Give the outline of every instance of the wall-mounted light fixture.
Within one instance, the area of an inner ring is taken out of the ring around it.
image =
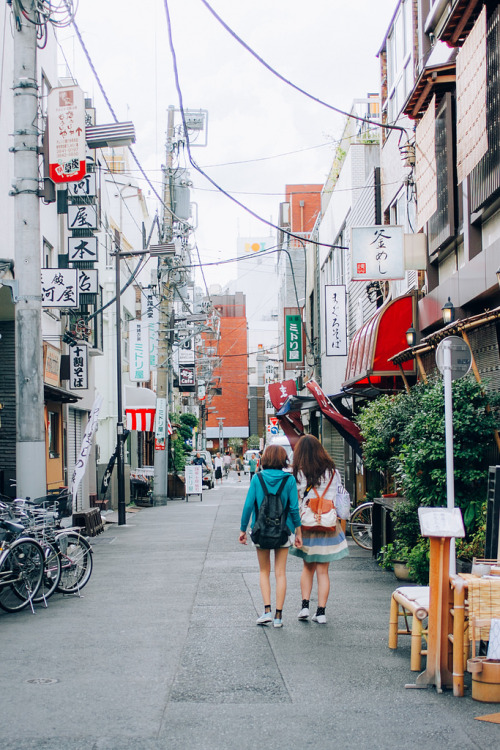
[[[417,333],[412,324],[406,332],[406,339],[409,347],[411,347],[415,346],[417,338]]]
[[[453,304],[451,301],[450,297],[448,297],[448,301],[443,305],[442,312],[443,321],[445,325],[454,322],[455,316],[455,309]]]

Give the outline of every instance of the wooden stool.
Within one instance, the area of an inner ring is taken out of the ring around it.
[[[427,651],[422,649],[422,638],[427,635],[427,630],[423,626],[423,621],[428,615],[430,590],[428,586],[409,586],[399,588],[394,591],[391,598],[389,633],[389,648],[396,649],[398,644],[398,635],[411,635],[411,649],[410,670],[415,671],[421,671],[421,656],[426,655]],[[404,617],[405,629],[399,629],[399,617]],[[411,630],[408,621],[408,616],[412,617]]]

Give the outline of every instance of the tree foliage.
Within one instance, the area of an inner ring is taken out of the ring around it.
[[[251,450],[259,450],[260,448],[260,439],[259,435],[255,434],[252,434],[248,439],[248,449]]]
[[[442,379],[437,379],[427,384],[420,383],[412,388],[410,394],[403,393],[379,398],[362,410],[358,421],[364,440],[363,447],[365,466],[381,474],[393,476],[396,490],[404,499],[396,502],[394,513],[394,526],[396,537],[410,550],[419,543],[420,533],[417,510],[419,506],[445,506],[447,501],[445,439],[444,396]],[[482,514],[487,484],[487,467],[485,459],[494,439],[494,430],[498,421],[496,408],[499,403],[499,393],[485,393],[482,386],[470,377],[453,382],[453,413],[455,504],[462,509],[467,538],[473,538],[482,522]]]
[[[172,423],[175,424],[175,432],[171,439],[171,446],[173,465],[174,471],[183,471],[186,463],[186,457],[192,451],[193,447],[191,442],[193,434],[193,428],[198,425],[198,419],[193,413],[185,413],[178,415],[172,415]]]

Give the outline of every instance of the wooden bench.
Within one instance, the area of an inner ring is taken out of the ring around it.
[[[429,586],[409,586],[400,587],[394,591],[391,597],[389,632],[389,648],[394,649],[398,648],[398,635],[411,635],[410,667],[411,671],[421,671],[421,656],[427,654],[426,650],[422,648],[422,640],[427,636],[427,630],[422,623],[428,617],[429,601]],[[404,618],[405,629],[399,627],[399,618]],[[412,617],[411,628],[407,618]]]

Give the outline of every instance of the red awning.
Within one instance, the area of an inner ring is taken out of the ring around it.
[[[357,331],[350,344],[345,377],[344,388],[356,385],[379,386],[383,384],[384,379],[393,378],[401,374],[399,367],[388,359],[407,347],[406,332],[412,325],[414,318],[414,295],[410,293],[385,304]],[[402,366],[405,374],[415,374],[415,361],[404,362]]]

